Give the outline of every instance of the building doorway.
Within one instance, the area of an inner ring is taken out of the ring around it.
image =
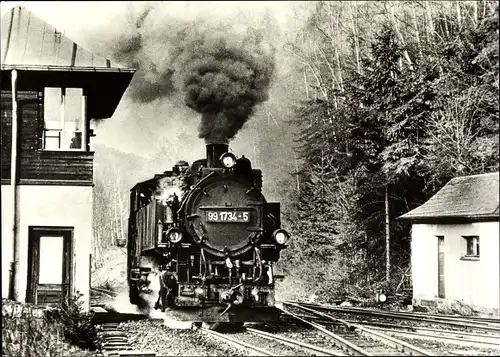
[[[444,252],[444,236],[437,236],[438,240],[438,297],[441,298],[445,298],[445,274],[444,267],[445,269],[444,260],[445,259]]]
[[[29,227],[28,277],[27,296],[27,302],[42,305],[54,305],[62,302],[64,297],[68,297],[72,289],[72,282],[73,231],[73,227]]]

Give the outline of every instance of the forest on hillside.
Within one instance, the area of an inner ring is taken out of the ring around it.
[[[282,48],[293,64],[293,87],[302,94],[285,117],[272,119],[294,135],[294,162],[284,164],[286,174],[277,185],[286,227],[293,235],[288,249],[282,253],[284,274],[294,283],[296,298],[315,294],[325,300],[351,296],[359,298],[370,296],[378,289],[395,290],[410,286],[410,224],[396,218],[422,204],[453,177],[498,171],[499,145],[498,2],[482,1],[325,1],[295,3],[298,17],[303,6],[314,6],[303,26],[289,33]],[[104,251],[126,237],[126,220],[128,216],[128,190],[140,179],[146,179],[154,174],[152,162],[109,150],[101,150],[103,170],[96,166],[94,253],[94,268],[102,264]],[[115,164],[118,169],[112,176],[108,163],[118,156],[123,157]],[[277,141],[266,141],[266,153]],[[130,172],[151,174],[140,178]]]
[[[304,99],[296,108],[292,123],[298,127],[297,148],[302,164],[298,173],[299,189],[287,193],[287,200],[293,204],[286,213],[294,238],[284,257],[287,273],[297,278],[308,277],[303,286],[304,292],[311,291],[328,300],[347,296],[362,297],[383,288],[393,292],[398,288],[410,286],[410,222],[398,221],[397,217],[422,204],[453,177],[498,171],[499,118],[498,113],[499,80],[498,67],[498,2],[469,1],[337,2],[317,2],[316,10],[304,30],[286,45],[302,66],[304,84]]]

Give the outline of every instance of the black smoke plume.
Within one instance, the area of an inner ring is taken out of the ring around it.
[[[148,61],[144,56],[147,49],[146,45],[144,41],[143,28],[145,20],[153,9],[150,5],[146,5],[145,9],[139,13],[136,20],[132,19],[130,22],[134,24],[134,29],[132,33],[125,34],[121,36],[113,47],[113,57],[118,61],[138,70],[135,75],[134,82],[131,88],[131,94],[133,99],[140,102],[150,102],[156,99],[173,94],[175,90],[172,80],[173,70],[158,71],[154,62]]]
[[[133,99],[142,102],[148,102],[180,94],[188,107],[201,114],[201,122],[199,126],[199,137],[205,139],[206,143],[227,142],[234,137],[252,115],[257,105],[268,99],[268,90],[273,77],[275,66],[274,49],[264,40],[263,31],[242,26],[217,24],[211,25],[204,21],[170,21],[166,18],[164,22],[158,21],[154,9],[149,8],[140,14],[133,24],[135,28],[130,34],[123,36],[114,47],[114,56],[118,61],[138,69],[130,89]],[[150,17],[155,26],[151,28]]]

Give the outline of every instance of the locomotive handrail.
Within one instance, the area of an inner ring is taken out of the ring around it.
[[[204,266],[204,271],[201,279],[202,279],[203,282],[206,278],[206,274],[208,270],[208,266],[206,258],[204,253],[204,249],[202,248],[200,248],[200,254],[203,260]]]
[[[256,280],[255,278],[254,281],[255,282],[259,282],[262,276],[262,261],[260,257],[260,254],[257,247],[254,247],[255,251],[258,263],[259,263],[259,275]]]

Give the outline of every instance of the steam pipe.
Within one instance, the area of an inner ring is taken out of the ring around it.
[[[12,70],[11,75],[12,107],[12,126],[11,161],[11,185],[12,205],[13,209],[12,220],[13,244],[12,260],[10,269],[11,277],[9,294],[11,299],[18,302],[19,296],[19,288],[18,275],[19,258],[20,244],[18,234],[18,220],[19,218],[17,213],[18,207],[17,182],[17,150],[18,146],[17,142],[18,136],[18,117],[17,94],[17,70]]]
[[[207,262],[204,254],[204,250],[205,249],[201,248],[201,255],[203,263],[204,269],[204,271],[202,275],[202,282],[204,283],[206,279],[207,270],[208,270],[207,266]]]
[[[206,146],[207,160],[207,167],[210,168],[223,168],[222,162],[220,160],[220,156],[225,153],[229,151],[229,145],[224,143],[217,143],[213,144],[207,144]]]
[[[255,281],[254,282],[259,282],[262,276],[262,261],[257,247],[255,247],[256,259],[258,261],[259,265],[259,274],[257,278],[253,280]]]

